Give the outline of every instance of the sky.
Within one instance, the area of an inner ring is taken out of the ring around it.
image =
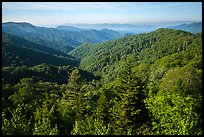
[[[34,25],[47,26],[59,25],[67,23],[87,23],[91,24],[100,23],[117,23],[121,24],[125,23],[132,24],[148,22],[161,22],[184,21],[202,21],[202,2],[2,2],[2,22],[28,22],[34,24]]]

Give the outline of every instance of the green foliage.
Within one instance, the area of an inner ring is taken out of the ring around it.
[[[185,97],[182,96],[178,94],[172,93],[168,93],[160,91],[157,95],[151,97],[146,99],[145,101],[147,104],[147,108],[150,110],[151,114],[151,118],[152,126],[153,126],[152,130],[154,134],[167,135],[195,135],[200,134],[202,130],[201,123],[202,122],[200,118],[201,117],[201,113],[196,110],[202,110],[197,108],[201,107],[201,98],[194,98],[193,96],[189,95]]]
[[[60,101],[59,99],[57,106],[57,110],[59,114],[59,119],[61,120],[58,120],[58,124],[57,125],[60,132],[60,135],[70,135],[71,133],[72,128],[73,130],[73,126],[75,122],[75,113],[73,109],[72,110],[70,102],[66,101],[68,100],[62,99]]]
[[[84,80],[80,74],[78,69],[76,67],[76,69],[72,71],[68,80],[67,90],[66,90],[64,94],[63,92],[63,98],[69,100],[70,102],[71,100],[74,107],[77,103],[78,98],[80,100],[83,93],[82,94],[81,90]]]
[[[189,56],[188,57],[190,59],[192,55],[195,55],[201,52],[201,48],[196,48],[201,45],[201,36],[182,31],[170,29],[158,29],[158,30],[151,32],[147,34],[139,34],[137,35],[124,37],[116,40],[101,43],[93,44],[87,43],[82,45],[70,52],[70,56],[71,55],[79,59],[81,59],[80,64],[80,68],[84,69],[97,75],[102,75],[103,79],[107,83],[116,79],[117,75],[122,69],[122,67],[125,63],[127,56],[133,56],[134,59],[133,64],[138,65],[144,63],[149,64],[153,64],[160,59],[166,56],[176,53],[188,52]],[[171,65],[179,65],[179,60],[175,60],[178,61]],[[180,62],[186,60],[180,59]],[[197,53],[191,53],[196,51],[197,49]],[[179,52],[178,50],[179,47]]]
[[[59,132],[57,128],[58,114],[56,113],[58,113],[56,109],[56,100],[58,97],[54,94],[49,94],[51,95],[45,94],[45,100],[42,105],[42,108],[37,108],[35,114],[35,125],[33,133],[35,135],[57,135]],[[56,126],[53,126],[54,125]]]
[[[24,66],[20,67],[3,67],[2,70],[2,77],[5,81],[6,82],[12,84],[16,84],[21,81],[20,80],[20,79],[27,78],[31,78],[35,81],[40,81],[56,83],[61,84],[66,84],[69,77],[71,73],[74,68],[68,65],[66,66],[56,66],[48,64],[43,63],[43,64],[38,65],[31,67]],[[88,80],[99,79],[99,77],[97,77],[90,73],[86,71],[80,70],[80,74]]]
[[[105,95],[106,94],[102,94],[98,100],[97,102],[97,106],[95,114],[97,118],[102,120],[102,122],[103,120],[105,124],[109,123],[110,121],[109,107],[109,103]]]
[[[35,124],[35,128],[33,132],[33,135],[58,135],[59,133],[59,131],[57,129],[57,125],[53,128],[52,129],[51,124],[48,118],[45,118],[41,121],[43,122],[38,122],[38,124]]]
[[[119,77],[118,86],[118,91],[119,89],[121,95],[120,96],[121,100],[118,102],[117,106],[117,110],[116,115],[114,119],[115,119],[114,129],[116,134],[129,134],[130,130],[129,132],[128,129],[134,130],[138,125],[147,120],[148,120],[147,110],[145,108],[143,101],[145,98],[143,87],[143,85],[140,79],[133,73],[132,68],[131,60],[128,59],[123,71]]]
[[[57,66],[45,63],[31,67],[25,66],[12,67],[2,67],[2,134],[5,135],[201,135],[202,133],[202,34],[193,34],[181,31],[166,29],[159,29],[154,32],[125,37],[117,40],[94,44],[86,43],[75,49],[70,53],[81,59],[80,66],[81,69],[66,64],[66,66]],[[61,53],[41,47],[37,47],[29,42],[19,41],[16,44],[51,53],[60,57]],[[7,44],[14,42],[17,38],[4,35],[3,36]],[[2,57],[11,64],[12,57],[7,60],[7,55]],[[21,56],[15,56],[15,60],[21,59]],[[14,53],[11,49],[9,55]]]
[[[96,118],[95,120],[93,117],[89,117],[85,116],[84,120],[80,121],[76,121],[72,132],[73,135],[110,135],[111,133],[111,127],[109,123],[106,127],[106,125],[104,125],[102,120]]]
[[[15,109],[10,112],[11,114],[11,118],[6,118],[6,114],[4,111],[2,114],[2,134],[5,135],[31,135],[32,133],[31,126],[30,128],[31,122],[30,124],[30,120],[31,119],[27,120],[25,115],[23,115],[22,110],[23,110],[22,106],[18,105],[16,109]]]
[[[160,85],[160,89],[163,90],[170,92],[174,92],[185,95],[192,94],[195,96],[201,95],[202,87],[202,71],[200,70],[198,70],[190,66],[185,66],[187,67],[178,68],[172,69],[174,70],[169,70],[163,78],[161,83]]]

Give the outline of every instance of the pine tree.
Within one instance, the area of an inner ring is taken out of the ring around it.
[[[79,69],[77,69],[77,68],[73,70],[68,80],[68,82],[67,89],[63,95],[63,98],[70,102],[70,104],[72,108],[76,113],[76,118],[79,119],[84,116],[83,115],[85,110],[84,102],[85,100],[84,96],[85,90],[83,87],[83,85],[85,82],[84,78],[81,75]]]
[[[118,89],[119,90],[121,99],[118,104],[116,116],[115,120],[114,129],[116,134],[129,134],[130,130],[136,128],[140,123],[141,125],[146,118],[147,120],[147,113],[143,101],[145,98],[143,89],[143,85],[140,79],[133,73],[132,68],[132,64],[130,59],[128,59],[123,71],[122,72],[119,78],[119,82]]]
[[[109,116],[110,118],[109,114],[108,109],[109,111],[109,106],[108,101],[104,93],[103,92],[97,102],[96,114],[97,118],[98,118],[104,121],[105,124],[109,123]]]
[[[78,98],[80,91],[80,90],[82,83],[82,78],[80,74],[78,69],[74,69],[71,74],[68,80],[68,82],[65,93],[63,93],[63,98],[70,102],[72,107],[76,105],[76,102]]]

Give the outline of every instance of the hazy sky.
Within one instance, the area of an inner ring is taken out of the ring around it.
[[[126,23],[149,22],[158,22],[181,21],[202,21],[202,2],[2,2],[2,21],[5,22],[9,21],[22,22],[29,22],[35,25],[58,25],[66,23]]]

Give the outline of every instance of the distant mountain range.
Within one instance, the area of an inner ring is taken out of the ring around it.
[[[168,28],[174,29],[186,31],[193,33],[198,33],[202,32],[202,22],[196,23],[197,22],[193,23],[187,24],[176,25],[178,26],[172,26]]]
[[[89,42],[93,43],[102,42],[104,41],[116,39],[122,37],[126,35],[125,33],[121,33],[111,30],[106,29],[99,31],[100,30],[90,29],[86,29],[86,30],[78,28],[67,26],[60,26],[56,28],[52,28],[38,27],[26,22],[22,23],[10,22],[6,22],[8,23],[2,23],[2,32],[5,32],[25,39],[36,44],[43,45],[57,50],[66,53],[70,51],[81,44],[85,42]]]
[[[202,32],[202,22],[196,23],[185,24],[173,26],[167,26],[159,24],[157,25],[145,25],[123,24],[107,24],[109,23],[103,24],[81,24],[70,26],[65,25],[54,28],[38,27],[26,22],[19,23],[13,22],[8,22],[6,23],[2,23],[2,33],[4,33],[4,36],[9,34],[12,36],[7,36],[11,40],[18,39],[13,42],[14,46],[16,41],[21,45],[36,45],[33,47],[37,47],[43,49],[47,48],[52,49],[65,53],[69,52],[83,43],[94,43],[103,42],[116,39],[127,36],[139,33],[146,33],[157,29],[162,27],[167,28],[176,29],[186,31],[193,33],[197,33]],[[22,44],[23,42],[29,44]],[[18,38],[12,38],[16,36]]]
[[[118,24],[114,23],[112,24],[108,23],[104,23],[102,24],[65,24],[62,26],[70,26],[79,28],[84,29],[97,29],[95,30],[110,29],[118,32],[127,33],[132,33],[136,34],[149,32],[161,27],[163,27],[166,25],[144,25],[128,24]]]
[[[71,26],[57,26],[59,27],[55,27],[57,28],[55,29],[64,30],[75,32],[80,32],[85,30],[89,30],[87,29],[79,28]]]
[[[159,28],[169,28],[178,29],[176,28],[186,31],[193,32],[201,32],[202,28],[201,26],[201,30],[200,27],[201,25],[202,27],[202,21],[201,24],[190,21],[182,21],[178,22],[174,22],[160,23],[156,23],[132,24],[124,24],[110,23],[92,24],[82,24],[84,23],[78,24],[72,24],[68,23],[63,25],[64,26],[70,27],[70,29],[72,29],[76,27],[82,29],[82,30],[87,29],[97,29],[95,30],[110,29],[118,32],[125,33],[131,33],[136,34],[147,33],[155,30]],[[182,24],[184,25],[179,25]],[[187,28],[182,28],[185,27]]]

